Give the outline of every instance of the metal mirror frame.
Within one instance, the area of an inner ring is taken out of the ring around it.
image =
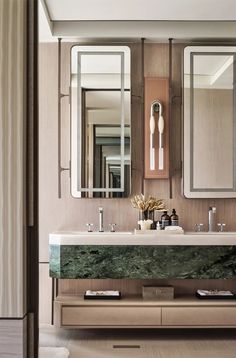
[[[183,66],[183,117],[183,179],[182,181],[183,193],[186,198],[236,198],[236,107],[236,90],[235,86],[236,70],[236,46],[214,45],[193,45],[184,47]],[[194,144],[193,139],[194,106],[194,57],[199,55],[230,55],[234,57],[233,66],[233,149],[233,188],[194,188],[193,181],[194,168],[193,157]],[[195,47],[202,48],[202,51],[189,51],[188,55],[190,56],[190,119],[185,118],[185,97],[184,93],[185,85],[184,70],[185,52],[187,48],[192,49],[197,48]],[[210,47],[218,49],[218,51],[206,51]],[[189,144],[189,153],[186,153],[186,148]],[[231,48],[235,48],[235,52],[230,51]],[[185,138],[189,134],[189,139]],[[229,51],[225,51],[227,47]],[[190,173],[187,173],[188,169]]]
[[[82,157],[81,159],[82,151],[82,132],[81,128],[82,122],[82,91],[78,89],[82,89],[81,82],[81,69],[78,76],[77,72],[77,114],[76,137],[77,144],[76,152],[77,156],[76,171],[77,180],[76,183],[76,187],[78,195],[73,195],[72,184],[71,185],[71,192],[74,197],[81,197],[80,193],[85,193],[100,192],[104,193],[119,192],[124,192],[125,189],[124,186],[125,146],[125,108],[124,110],[125,103],[124,99],[125,87],[125,81],[124,77],[125,71],[125,62],[124,52],[119,50],[115,51],[77,51],[77,68],[80,69],[81,67],[81,57],[84,55],[99,55],[120,56],[120,65],[121,70],[120,74],[121,86],[121,108],[120,106],[121,114],[121,120],[120,125],[121,131],[121,135],[120,139],[121,143],[121,184],[120,188],[86,188],[82,187],[81,181],[82,177]],[[73,133],[72,133],[74,126],[73,127],[72,109],[70,109],[71,127],[71,159],[72,161],[73,152],[72,154]],[[72,54],[73,48],[78,47],[84,45],[74,45],[71,49],[71,62],[72,60]],[[71,165],[72,168],[72,162]]]

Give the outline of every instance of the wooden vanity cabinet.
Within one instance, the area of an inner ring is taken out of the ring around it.
[[[172,328],[176,327],[189,328],[205,328],[236,327],[236,301],[232,300],[204,301],[193,297],[187,298],[179,298],[169,301],[146,301],[141,298],[136,297],[124,298],[119,301],[93,301],[84,300],[83,297],[67,296],[58,296],[54,302],[55,324],[57,327],[70,328],[103,328],[107,327],[122,328]]]

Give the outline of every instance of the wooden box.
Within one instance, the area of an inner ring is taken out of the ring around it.
[[[143,299],[150,300],[170,300],[174,299],[174,287],[172,286],[143,286],[142,289],[142,293]]]

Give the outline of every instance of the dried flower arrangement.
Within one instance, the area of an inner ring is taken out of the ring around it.
[[[138,195],[136,195],[131,199],[131,203],[133,207],[141,211],[141,212],[154,211],[164,211],[165,209],[165,205],[163,199],[158,199],[154,197],[150,196],[149,195],[146,199],[145,196],[142,194]]]

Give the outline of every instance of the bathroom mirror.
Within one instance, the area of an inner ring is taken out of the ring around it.
[[[80,46],[76,45],[71,48],[71,192],[74,197],[103,198],[120,198],[129,196],[131,183],[131,124],[130,77],[130,49],[125,46]]]
[[[184,76],[183,80],[184,84],[183,89],[184,101],[183,160],[183,189],[184,195],[188,198],[236,198],[236,115],[235,106],[236,102],[235,81],[235,65],[236,47],[222,46],[187,46],[184,51]]]

